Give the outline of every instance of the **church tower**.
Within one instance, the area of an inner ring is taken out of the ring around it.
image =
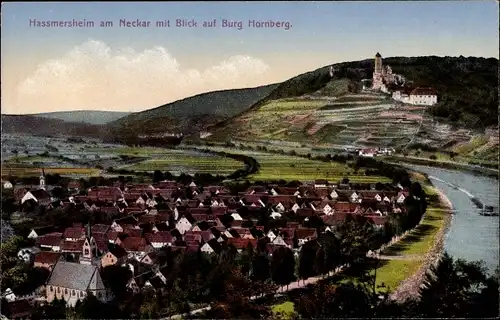
[[[377,54],[375,56],[375,62],[374,73],[381,74],[382,72],[382,56],[377,51]]]
[[[42,167],[40,179],[39,188],[45,190],[45,179],[44,170]]]

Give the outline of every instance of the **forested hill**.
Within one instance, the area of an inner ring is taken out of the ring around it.
[[[194,133],[225,119],[239,113],[265,97],[278,85],[274,84],[251,88],[226,90],[204,93],[173,102],[153,109],[131,114],[109,124],[114,137],[130,137],[138,135],[156,135],[166,133]]]
[[[383,65],[390,65],[394,73],[402,74],[408,80],[413,81],[413,86],[431,86],[438,92],[438,104],[428,109],[433,116],[440,117],[471,128],[483,128],[487,126],[498,124],[498,59],[494,58],[464,57],[452,57],[424,56],[422,57],[395,57],[383,58]],[[360,61],[343,64],[341,70],[349,76],[359,79],[365,75],[372,77],[374,65],[374,59]]]

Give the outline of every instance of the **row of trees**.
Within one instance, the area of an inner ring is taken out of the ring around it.
[[[341,284],[332,282],[321,282],[293,297],[295,304],[296,317],[309,318],[450,318],[497,318],[499,314],[499,279],[500,273],[498,268],[491,276],[480,262],[468,262],[459,259],[455,260],[445,253],[440,261],[436,266],[432,266],[425,276],[424,285],[420,290],[419,297],[398,303],[388,299],[387,293],[375,292],[370,282],[374,280],[372,276],[360,277],[358,283],[346,282]]]

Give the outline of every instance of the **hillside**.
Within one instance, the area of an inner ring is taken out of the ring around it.
[[[68,122],[58,119],[50,119],[41,117],[37,117],[29,115],[1,115],[2,133],[15,134],[25,134],[43,136],[76,136],[98,138],[102,138],[106,136],[107,128],[102,125],[95,125],[78,122]]]
[[[110,124],[114,137],[131,137],[139,135],[159,135],[167,133],[177,133],[188,134],[200,131],[209,126],[235,115],[248,108],[252,105],[266,96],[278,86],[275,84],[251,88],[217,91],[205,93],[190,97],[177,101],[152,109],[132,114],[111,123]]]
[[[420,142],[436,145],[445,145],[451,138],[458,142],[470,140],[471,136],[462,128],[466,126],[479,131],[487,126],[496,124],[498,111],[497,80],[498,59],[429,56],[409,58],[403,57],[384,58],[384,64],[390,65],[395,73],[403,74],[415,86],[432,86],[439,92],[439,103],[431,108],[413,107],[397,107],[389,97],[380,93],[360,90],[360,79],[371,78],[373,71],[373,59],[335,64],[335,75],[331,79],[328,74],[328,66],[297,76],[283,83],[265,98],[244,112],[209,128],[211,135],[208,140],[215,141],[240,140],[267,141],[272,140],[303,144],[337,145],[354,144],[379,146],[380,145],[403,145],[415,138]],[[199,137],[193,136],[189,140],[200,140]],[[436,115],[440,121],[436,122]]]
[[[95,110],[77,110],[77,111],[41,113],[37,114],[32,114],[31,116],[41,117],[44,118],[57,119],[69,122],[77,122],[100,125],[109,123],[117,120],[130,114],[130,112],[99,111]]]

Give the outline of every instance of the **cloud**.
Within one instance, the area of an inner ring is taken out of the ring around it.
[[[84,109],[125,110],[137,111],[146,109],[189,96],[208,91],[261,85],[262,76],[268,72],[269,68],[262,60],[248,56],[236,55],[204,70],[199,70],[182,67],[166,48],[159,46],[138,52],[130,48],[114,50],[102,41],[90,40],[70,50],[60,58],[47,61],[38,66],[35,72],[20,82],[17,88],[17,105],[31,110],[37,105],[37,112]]]

